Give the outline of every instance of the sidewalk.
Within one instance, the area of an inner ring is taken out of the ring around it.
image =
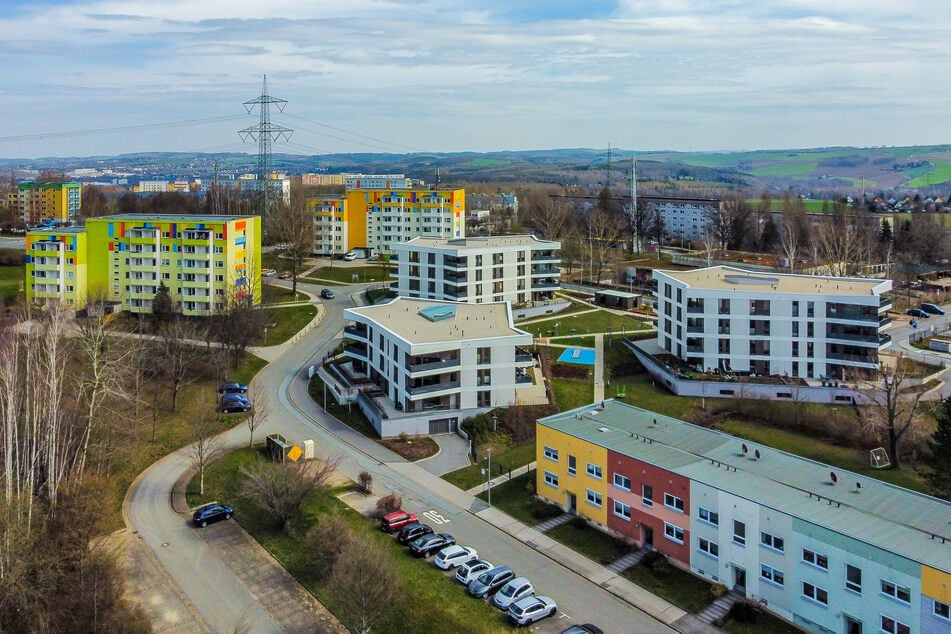
[[[690,614],[631,582],[622,576],[606,567],[592,561],[534,528],[529,527],[494,507],[490,507],[472,495],[485,489],[484,484],[464,492],[411,462],[390,465],[412,478],[430,490],[472,513],[483,520],[551,559],[554,564],[563,566],[599,585],[619,598],[680,632],[687,634],[716,634],[722,631],[699,620],[696,615]],[[364,514],[375,510],[375,496],[344,496],[340,498],[356,510]],[[513,471],[513,477],[535,468],[535,462]]]

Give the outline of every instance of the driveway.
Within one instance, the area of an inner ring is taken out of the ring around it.
[[[439,445],[439,452],[434,456],[415,462],[434,475],[442,475],[471,465],[469,449],[469,441],[456,434],[451,434],[442,434],[430,437]]]

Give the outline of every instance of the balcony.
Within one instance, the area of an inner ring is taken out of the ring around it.
[[[890,345],[892,342],[892,336],[888,334],[880,334],[879,337],[879,348],[884,347]]]
[[[704,331],[704,327],[701,325],[687,325],[687,333],[702,334]]]
[[[517,385],[532,384],[533,380],[532,376],[527,374],[521,375],[516,375],[515,381]]]
[[[360,391],[358,394],[357,398],[359,402],[367,406],[371,410],[375,412],[381,419],[389,419],[384,408],[377,404],[373,396],[365,392]],[[381,397],[385,395],[379,394]]]
[[[546,266],[538,267],[532,266],[531,276],[546,275],[560,275],[560,269],[556,267]]]
[[[559,262],[561,259],[559,255],[556,255],[550,252],[533,252],[532,257],[532,262]]]
[[[881,329],[890,326],[892,322],[891,318],[886,316],[879,319],[879,329]]]
[[[544,279],[533,282],[533,290],[556,290],[560,288],[560,282],[555,279]]]
[[[408,391],[411,397],[430,394],[443,391],[458,389],[460,385],[460,381],[456,380],[447,382],[431,384],[417,387],[410,388]]]
[[[892,298],[885,296],[881,296],[879,306],[879,311],[891,309],[892,305]]]
[[[368,334],[368,330],[366,326],[361,324],[362,325],[349,325],[344,327],[344,334],[345,336],[357,339],[367,340]]]
[[[360,344],[349,344],[344,346],[344,353],[349,356],[359,360],[370,361],[367,346]]]
[[[530,352],[518,349],[516,349],[515,354],[515,363],[532,363],[532,355]]]
[[[460,363],[460,359],[444,359],[446,360],[430,361],[415,363],[411,363],[407,365],[407,370],[411,375],[418,373],[447,368],[452,368],[459,367]]]
[[[457,301],[462,301],[467,299],[467,288],[462,288],[454,291],[444,287],[443,293],[446,297],[452,300]]]
[[[835,360],[848,361],[854,363],[861,363],[871,365],[877,367],[878,365],[878,361],[877,356],[858,355],[856,354],[831,352],[826,355],[827,359]]]
[[[454,271],[446,271],[444,274],[444,279],[449,282],[456,283],[454,284],[465,283],[467,280],[467,271],[461,271],[460,272]]]
[[[704,350],[703,345],[689,345],[686,347],[688,353],[703,353]]]
[[[845,341],[862,344],[877,345],[879,341],[880,337],[877,333],[865,334],[837,332],[828,332],[826,335],[826,340]]]

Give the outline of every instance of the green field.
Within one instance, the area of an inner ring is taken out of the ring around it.
[[[814,161],[799,163],[791,163],[758,167],[751,170],[753,174],[764,176],[797,176],[811,173],[818,168],[818,162]]]
[[[919,187],[939,184],[951,181],[951,162],[945,163],[932,164],[930,171],[909,181],[908,184],[909,187]]]
[[[268,329],[266,335],[259,341],[255,342],[256,345],[278,345],[288,340],[310,322],[317,313],[317,308],[312,305],[302,305],[282,308],[273,308],[265,309],[268,322]]]
[[[326,266],[315,270],[308,275],[307,279],[316,283],[326,279],[344,284],[361,284],[375,282],[391,282],[388,265],[383,265],[355,266]]]
[[[21,287],[24,282],[25,272],[25,266],[2,266],[0,269],[0,295],[5,305],[9,305],[14,304],[21,293]]]

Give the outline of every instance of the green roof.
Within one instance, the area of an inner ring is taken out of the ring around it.
[[[613,400],[605,401],[541,419],[539,424],[735,495],[923,564],[951,573],[951,503],[858,474],[791,454]]]

